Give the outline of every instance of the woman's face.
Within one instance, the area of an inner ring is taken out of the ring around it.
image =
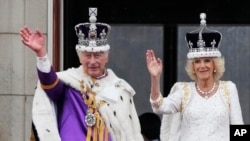
[[[86,73],[92,77],[98,77],[104,74],[105,66],[108,61],[108,55],[106,53],[102,52],[80,52],[79,57],[81,63],[83,66],[85,74]]]
[[[193,69],[195,74],[196,75],[198,80],[203,80],[203,81],[211,79],[213,79],[213,74],[215,67],[213,59],[210,57],[206,57],[202,58],[198,58],[194,59],[193,65]]]

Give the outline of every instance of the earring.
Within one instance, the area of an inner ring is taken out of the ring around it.
[[[216,69],[214,69],[214,73],[216,73]]]

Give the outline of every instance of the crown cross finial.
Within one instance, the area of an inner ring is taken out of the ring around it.
[[[212,48],[214,48],[216,43],[216,41],[214,39],[212,43],[211,41]]]
[[[90,23],[95,23],[97,20],[96,15],[97,17],[97,8],[89,8],[89,17],[90,15],[89,19]],[[91,26],[95,27],[94,28],[96,27],[92,24]]]
[[[97,8],[89,8],[89,16],[97,16]]]

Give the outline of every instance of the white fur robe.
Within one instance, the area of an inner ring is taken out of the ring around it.
[[[143,138],[141,134],[140,125],[137,113],[135,107],[133,99],[135,92],[133,88],[124,80],[119,78],[114,74],[112,70],[108,69],[108,76],[96,81],[95,85],[98,85],[98,87],[94,87],[92,90],[97,93],[96,97],[97,101],[105,99],[110,106],[105,105],[99,108],[99,110],[104,119],[110,133],[113,141],[143,141]],[[52,101],[50,101],[45,92],[41,89],[39,81],[37,87],[35,94],[33,102],[32,114],[32,118],[41,141],[61,141],[60,136],[58,132],[54,105]],[[75,89],[80,90],[80,86],[79,81],[83,80],[85,82],[91,81],[90,77],[83,73],[82,72],[82,68],[81,66],[78,68],[72,68],[62,72],[57,73],[59,79],[70,86]],[[112,125],[112,128],[109,126]]]

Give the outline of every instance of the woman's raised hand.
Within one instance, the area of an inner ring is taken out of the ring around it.
[[[162,61],[161,59],[157,57],[156,59],[155,54],[153,50],[147,50],[146,53],[146,61],[147,67],[149,72],[152,77],[160,77],[163,68]]]

